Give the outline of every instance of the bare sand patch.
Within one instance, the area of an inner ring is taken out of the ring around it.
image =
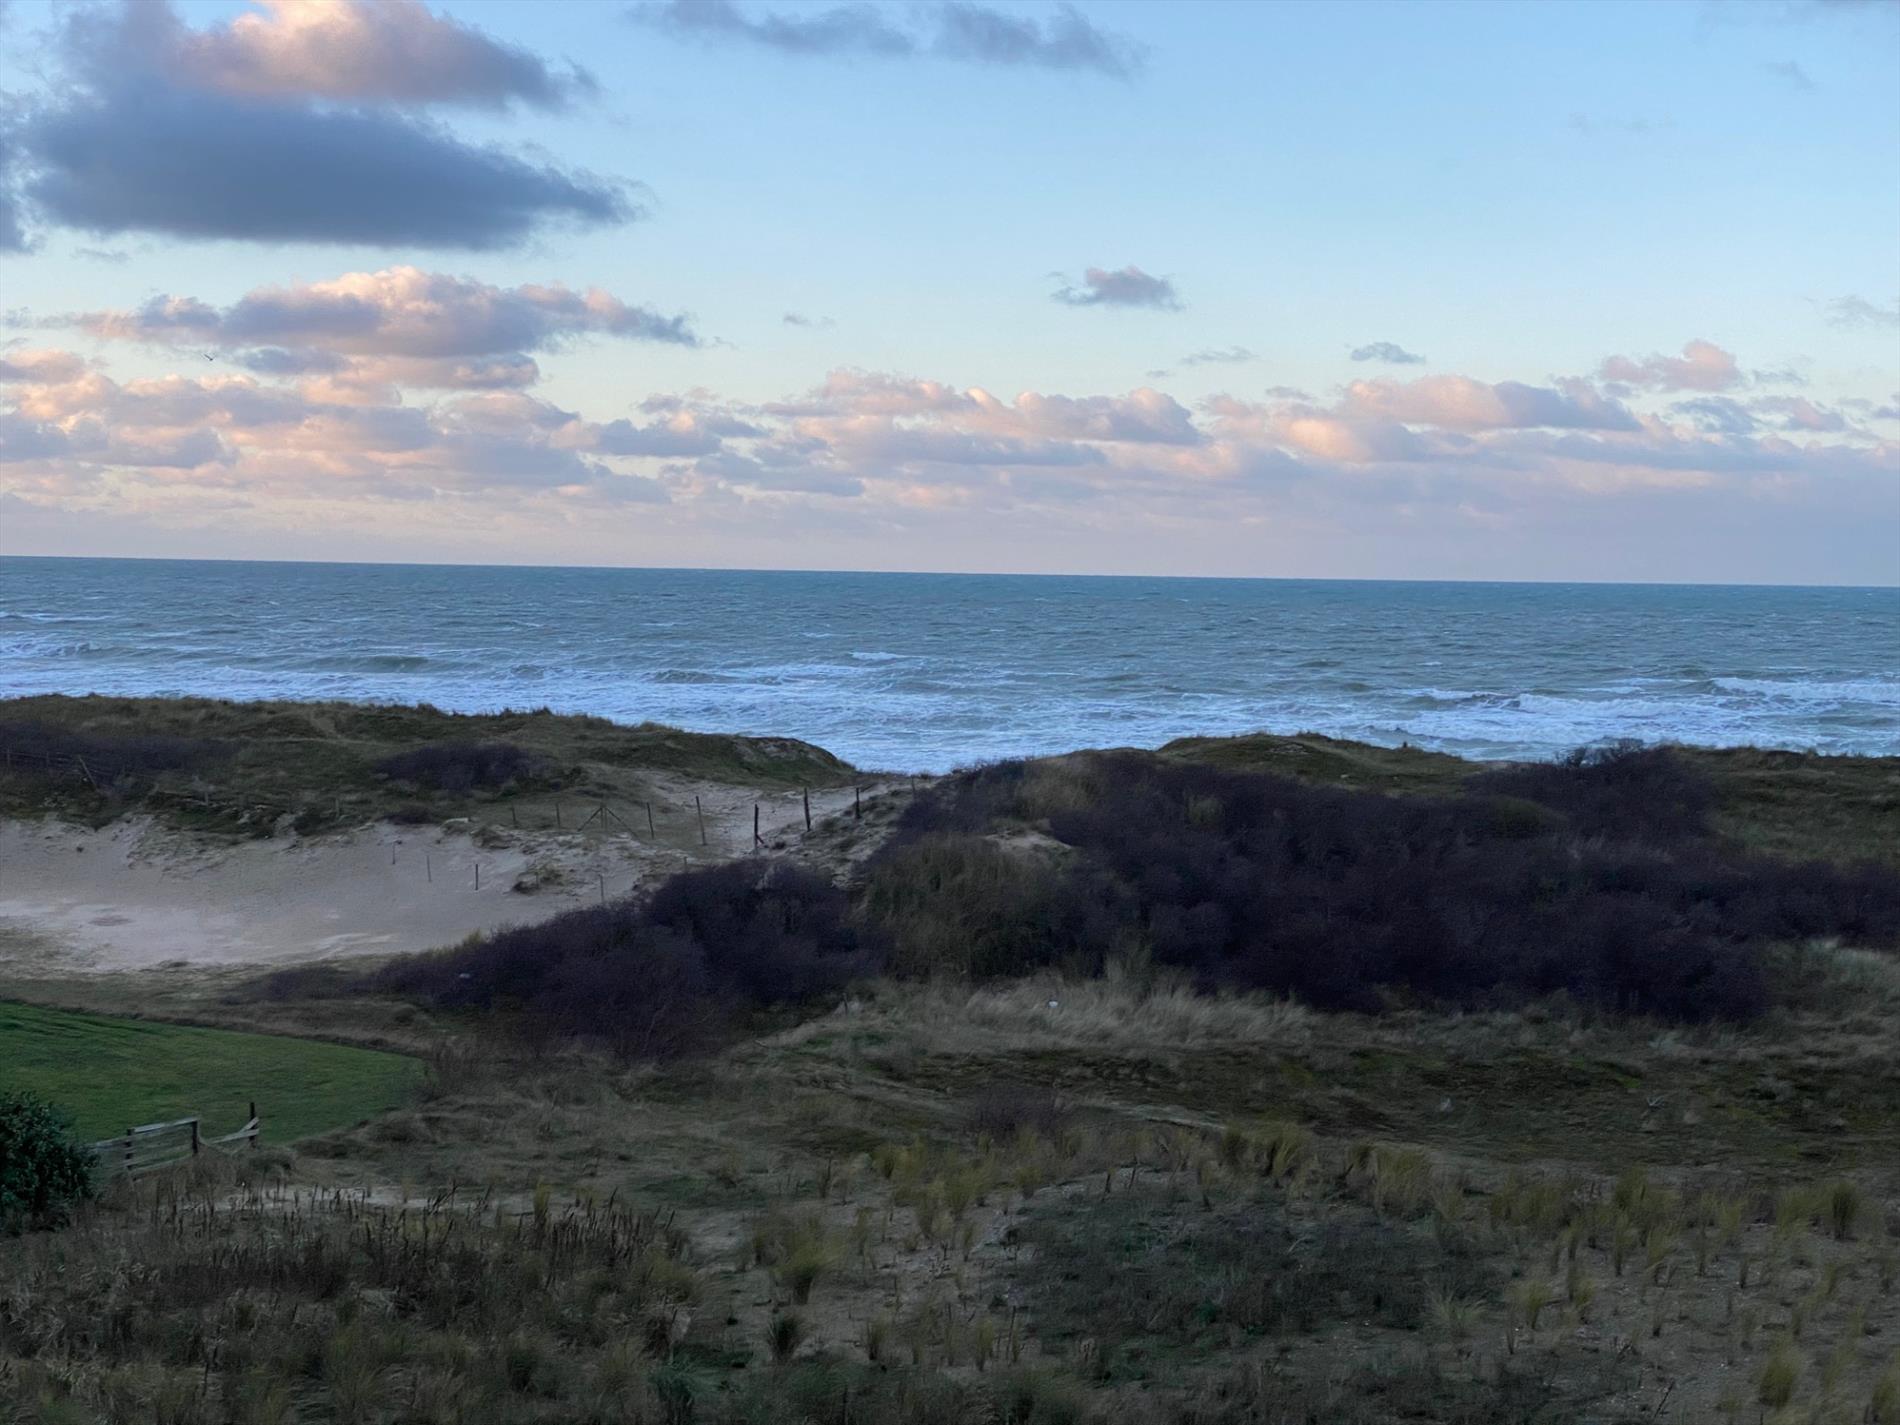
[[[696,821],[651,841],[621,827],[552,833],[464,823],[417,827],[380,823],[346,833],[304,838],[282,835],[243,841],[186,834],[146,817],[124,818],[98,830],[55,820],[0,822],[0,972],[16,974],[99,973],[169,966],[282,965],[341,957],[415,952],[454,943],[472,933],[539,920],[580,905],[620,896],[700,861],[723,860],[751,849],[753,803],[767,849],[840,865],[867,841],[839,847],[840,818],[850,818],[852,789],[811,793],[813,824],[833,819],[806,840],[803,796],[668,779],[663,795],[690,808],[696,792],[706,813],[706,841],[700,845]]]

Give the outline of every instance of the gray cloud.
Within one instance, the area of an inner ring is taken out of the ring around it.
[[[59,224],[98,234],[154,232],[189,238],[422,246],[482,250],[512,246],[552,220],[591,225],[625,222],[638,214],[620,191],[599,180],[529,163],[498,149],[467,146],[436,126],[402,116],[361,110],[321,110],[149,86],[129,87],[32,114],[18,131],[29,169],[26,194],[44,215]]]
[[[1390,364],[1406,365],[1426,363],[1426,358],[1408,351],[1398,344],[1387,341],[1379,341],[1354,349],[1350,354],[1350,359],[1355,362],[1375,361]]]
[[[787,311],[782,316],[781,321],[783,325],[810,329],[829,328],[835,325],[832,319],[827,317],[815,317],[793,311]]]
[[[1161,310],[1180,310],[1182,303],[1170,279],[1149,275],[1137,266],[1131,265],[1119,270],[1109,270],[1091,267],[1084,271],[1081,287],[1066,285],[1053,294],[1053,301],[1072,306],[1142,307]]]
[[[1853,329],[1879,329],[1900,327],[1900,298],[1890,306],[1883,306],[1852,294],[1832,300],[1828,305],[1827,319],[1832,326]]]
[[[12,148],[4,132],[0,132],[0,253],[24,251],[27,245],[15,188],[14,168],[15,160]]]
[[[1226,348],[1207,348],[1187,355],[1180,359],[1178,367],[1191,368],[1207,365],[1242,364],[1258,360],[1258,354],[1242,346],[1237,345]],[[1174,368],[1157,368],[1146,372],[1149,379],[1164,379],[1174,374]]]
[[[1812,92],[1817,89],[1817,85],[1798,62],[1792,60],[1764,63],[1763,68],[1765,72],[1798,90]]]
[[[365,110],[313,110],[151,86],[37,112],[20,129],[28,163],[27,197],[53,222],[95,233],[156,232],[173,236],[483,249],[511,247],[551,220],[589,224],[629,221],[638,211],[611,185],[459,141],[435,125]]]
[[[1209,348],[1192,353],[1182,358],[1179,364],[1185,367],[1193,367],[1212,364],[1241,364],[1258,360],[1258,354],[1242,346],[1235,345],[1227,348]]]
[[[320,349],[349,355],[442,358],[501,355],[550,348],[573,336],[592,333],[691,347],[701,345],[687,318],[628,304],[599,289],[574,290],[559,284],[502,288],[467,278],[400,266],[373,273],[349,273],[330,281],[256,289],[222,310],[193,298],[154,297],[135,310],[94,312],[61,320],[105,338],[163,343],[207,344],[227,348],[278,347]]]
[[[184,29],[163,2],[75,10],[62,30],[58,52],[64,80],[47,99],[22,106],[8,138],[23,215],[95,234],[158,233],[184,238],[489,249],[513,246],[549,224],[596,225],[629,221],[640,212],[619,185],[460,140],[434,122],[370,102],[552,100],[518,55],[407,0],[389,6],[279,7],[204,33]],[[369,37],[363,49],[404,57],[400,81],[376,59],[351,60],[350,25]],[[0,185],[0,245],[19,246],[19,220],[5,223],[5,185]],[[354,98],[354,108],[320,102]]]
[[[1130,37],[1099,29],[1071,5],[1061,4],[1047,20],[1028,19],[962,0],[914,9],[909,24],[896,23],[890,12],[868,4],[844,4],[806,14],[743,10],[732,0],[648,0],[629,11],[631,19],[675,37],[710,43],[747,44],[788,54],[810,56],[930,57],[986,65],[1095,72],[1130,79],[1145,64],[1145,50]]]

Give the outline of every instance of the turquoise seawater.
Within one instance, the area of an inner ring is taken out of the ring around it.
[[[1549,756],[1582,744],[1626,739],[1900,754],[1900,589],[1413,583],[351,565],[0,558],[0,694],[67,692],[424,701],[458,711],[537,706],[709,730],[797,735],[867,767],[918,770],[1087,746],[1153,746],[1180,735],[1309,730],[1387,744],[1407,742],[1484,758]]]

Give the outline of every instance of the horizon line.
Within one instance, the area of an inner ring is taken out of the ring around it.
[[[1526,579],[1318,575],[1161,574],[1089,571],[926,569],[865,569],[769,566],[565,564],[414,559],[263,559],[226,556],[172,556],[29,554],[0,552],[0,561],[87,562],[154,564],[211,564],[345,568],[414,568],[564,572],[721,574],[803,574],[880,577],[1143,580],[1190,582],[1250,582],[1484,586],[1832,590],[1900,593],[1900,580],[1884,584],[1642,579]]]

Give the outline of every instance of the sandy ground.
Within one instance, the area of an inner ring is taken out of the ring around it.
[[[797,796],[765,796],[740,788],[683,784],[666,790],[689,805],[696,789],[708,810],[707,846],[690,830],[684,845],[619,832],[513,832],[492,828],[375,825],[344,835],[299,839],[286,836],[237,843],[186,837],[144,818],[128,818],[98,831],[57,822],[0,822],[0,974],[93,973],[172,966],[280,965],[353,955],[411,952],[453,943],[473,932],[547,918],[565,909],[619,895],[693,863],[743,854],[751,842],[751,805],[759,800],[766,842],[795,852],[804,836],[803,807]],[[814,819],[850,812],[852,792],[813,793]]]

